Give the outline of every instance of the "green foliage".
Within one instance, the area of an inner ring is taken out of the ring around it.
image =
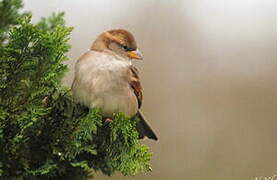
[[[116,114],[112,123],[103,123],[100,109],[89,109],[73,101],[70,90],[62,87],[60,81],[68,67],[61,62],[67,59],[65,53],[71,48],[68,44],[69,36],[72,29],[64,25],[63,14],[61,13],[43,19],[37,24],[30,24],[31,17],[27,16],[18,21],[19,25],[8,27],[15,21],[7,21],[5,28],[9,27],[9,36],[5,44],[0,44],[0,171],[0,178],[23,179],[85,179],[95,170],[99,170],[108,176],[117,171],[125,175],[131,175],[150,170],[150,162],[151,154],[147,146],[140,144],[135,126],[137,119],[131,119],[122,114]],[[21,7],[20,1],[13,1],[19,3],[17,7]],[[16,15],[16,19],[21,15]]]
[[[119,113],[114,116],[113,122],[106,124],[101,128],[99,129],[97,137],[95,139],[95,143],[97,146],[98,157],[97,155],[95,163],[93,167],[96,169],[101,169],[102,172],[108,175],[110,175],[117,171],[121,172],[124,175],[134,175],[140,172],[150,170],[150,166],[149,162],[152,154],[148,152],[148,147],[139,143],[138,134],[135,128],[137,119],[130,119],[123,114]]]
[[[0,45],[5,39],[6,41],[7,35],[6,31],[7,32],[10,26],[15,25],[18,23],[18,19],[24,16],[29,13],[19,13],[18,10],[23,7],[23,5],[22,0],[0,0]]]

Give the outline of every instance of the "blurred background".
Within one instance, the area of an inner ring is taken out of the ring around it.
[[[138,1],[114,0],[25,0],[25,9],[33,11],[33,18],[35,22],[43,16],[49,16],[52,12],[65,11],[67,24],[74,27],[71,39],[72,48],[69,53],[70,60],[66,63],[70,64],[70,71],[63,81],[70,87],[73,76],[74,64],[79,56],[87,50],[98,34],[109,29],[120,28],[125,28],[133,33],[144,56],[144,62],[136,64],[140,71],[144,91],[143,112],[159,136],[159,143],[148,140],[142,141],[150,146],[153,153],[152,166],[153,172],[132,177],[124,177],[118,174],[110,178],[97,173],[96,180],[106,180],[110,179],[119,180],[131,179],[136,180],[170,179],[210,180],[225,179],[253,180],[260,176],[272,176],[277,173],[277,82],[277,1],[273,0],[170,0],[142,0]]]

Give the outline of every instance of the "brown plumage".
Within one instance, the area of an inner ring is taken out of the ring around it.
[[[125,30],[121,29],[116,29],[118,30],[111,30],[107,32],[114,36],[115,37],[114,40],[120,44],[124,46],[124,45],[131,49],[132,50],[136,50],[137,48],[136,42],[132,34],[129,32]]]
[[[112,43],[116,43],[122,46],[126,46],[127,47],[131,50],[136,50],[137,48],[136,42],[132,34],[129,32],[123,29],[114,29],[116,30],[111,30],[103,33],[99,35],[95,42],[93,44],[90,49],[93,50],[100,51],[104,51],[105,49],[109,49],[109,45]]]
[[[133,66],[131,66],[128,72],[130,73],[130,77],[129,81],[130,85],[133,89],[138,101],[138,108],[141,108],[143,96],[142,92],[142,88],[140,82],[138,74],[138,70]]]
[[[151,139],[157,140],[157,137],[146,121],[140,110],[142,103],[142,88],[138,74],[138,70],[132,65],[132,60],[137,59],[142,59],[142,56],[138,50],[135,39],[131,33],[122,29],[118,29],[105,32],[99,35],[92,45],[89,51],[80,58],[76,64],[75,69],[75,78],[72,85],[72,89],[75,100],[89,107],[97,107],[101,108],[105,117],[112,118],[113,113],[123,112],[131,117],[136,115],[140,120],[137,125],[137,129],[139,133],[139,138],[147,137]]]

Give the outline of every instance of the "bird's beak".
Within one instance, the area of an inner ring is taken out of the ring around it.
[[[142,54],[138,49],[137,50],[131,51],[130,50],[127,54],[130,59],[142,60],[143,59]]]

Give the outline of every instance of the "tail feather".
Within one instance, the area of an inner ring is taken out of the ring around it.
[[[136,128],[139,134],[139,138],[142,139],[146,136],[147,137],[150,139],[157,140],[158,140],[157,136],[156,135],[153,130],[152,130],[150,126],[145,119],[143,115],[140,111],[138,111],[137,116],[139,118],[139,122],[137,124]]]

